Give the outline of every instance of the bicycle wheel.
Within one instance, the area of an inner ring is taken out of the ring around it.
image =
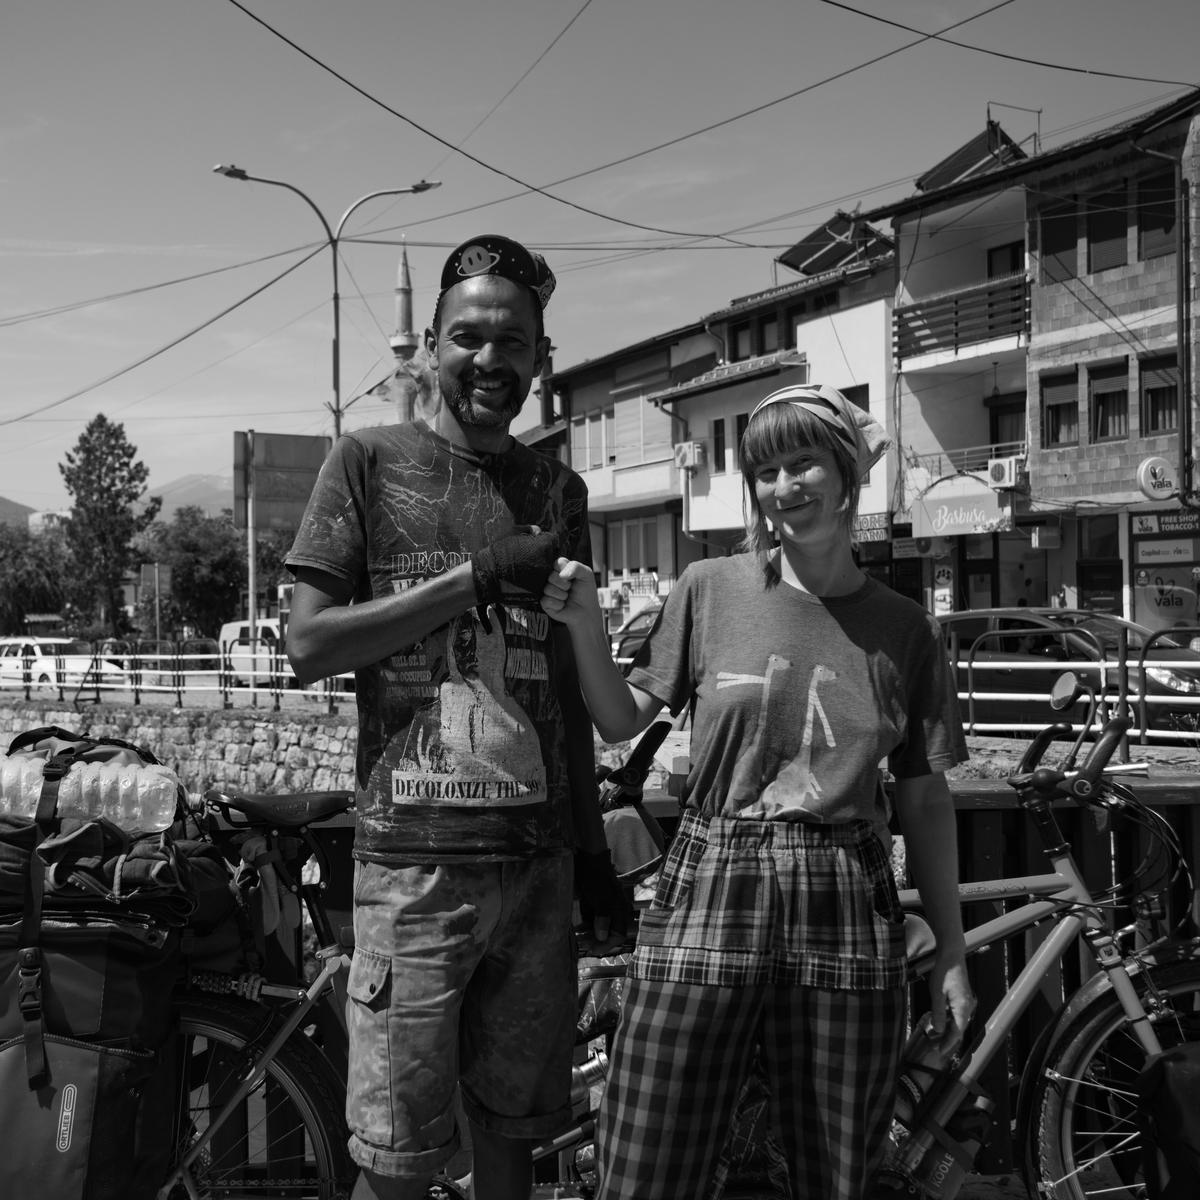
[[[205,1200],[260,1200],[266,1196],[311,1200],[343,1200],[348,1197],[356,1172],[347,1150],[347,1133],[343,1114],[344,1088],[315,1046],[298,1034],[286,1043],[257,1087],[229,1114],[189,1171],[191,1187],[175,1186],[171,1199],[199,1196]],[[265,1045],[261,1036],[267,1010],[256,1004],[224,997],[183,995],[176,1000],[180,1034],[172,1060],[175,1070],[163,1072],[175,1099],[166,1109],[173,1114],[174,1136],[166,1143],[175,1147],[171,1162],[157,1177],[164,1178],[193,1143],[210,1128],[247,1066],[246,1045]]]
[[[1101,1196],[1106,1200],[1141,1200],[1147,1195],[1142,1174],[1142,1153],[1136,1120],[1136,1078],[1146,1059],[1145,1051],[1131,1032],[1117,999],[1109,993],[1087,1007],[1057,1041],[1038,1071],[1024,1137],[1023,1167],[1029,1193],[1050,1200],[1077,1200]],[[1200,1039],[1200,962],[1183,962],[1148,969],[1163,1002],[1163,1011],[1151,1017],[1164,1048]],[[1144,975],[1134,979],[1141,996],[1148,992]]]

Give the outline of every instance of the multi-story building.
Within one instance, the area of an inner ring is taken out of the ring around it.
[[[1197,622],[1196,588],[1200,573],[1200,522],[1192,448],[1197,339],[1189,317],[1200,241],[1185,200],[1200,184],[1200,90],[1139,117],[1056,149],[1027,156],[990,121],[986,133],[920,179],[914,195],[863,215],[869,221],[890,219],[896,247],[892,335],[898,463],[892,517],[898,528],[906,523],[923,552],[922,579],[929,606],[943,610],[1024,603],[1078,605],[1122,613],[1153,628]]]
[[[733,301],[723,310],[549,376],[543,398],[568,426],[569,461],[588,483],[595,564],[615,623],[650,597],[666,592],[682,568],[695,559],[730,553],[743,534],[742,483],[735,452],[751,409],[767,393],[793,382],[823,382],[838,387],[887,426],[892,373],[888,343],[893,280],[891,243],[855,216],[840,213],[777,260],[800,274],[799,278]],[[880,463],[865,484],[859,524],[865,557],[890,579],[892,569],[879,548],[888,545],[892,467]],[[547,414],[544,429],[556,427]]]

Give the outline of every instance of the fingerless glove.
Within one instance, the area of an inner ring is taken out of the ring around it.
[[[472,574],[479,603],[498,602],[503,598],[505,582],[539,597],[558,557],[558,540],[556,535],[549,533],[534,534],[515,534],[500,539],[476,552],[471,559]]]

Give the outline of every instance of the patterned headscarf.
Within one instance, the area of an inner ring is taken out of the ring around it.
[[[868,412],[855,405],[836,389],[825,385],[793,385],[772,393],[757,404],[750,416],[750,422],[763,409],[772,404],[789,403],[810,413],[828,425],[848,448],[855,462],[858,478],[863,478],[869,470],[882,456],[890,444],[883,428]]]
[[[500,235],[481,235],[466,241],[450,254],[443,267],[440,283],[441,292],[468,278],[484,275],[497,275],[528,287],[537,298],[540,308],[544,311],[556,286],[555,276],[541,255],[530,251],[519,243]]]

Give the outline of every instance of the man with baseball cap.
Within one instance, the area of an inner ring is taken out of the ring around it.
[[[355,954],[348,982],[350,1054],[347,1109],[352,1154],[361,1169],[354,1200],[424,1200],[429,1180],[457,1151],[456,1089],[470,1127],[476,1200],[525,1200],[531,1188],[531,1144],[561,1128],[567,1118],[577,987],[571,928],[572,881],[600,936],[625,917],[596,801],[591,726],[580,696],[569,642],[540,609],[541,592],[559,554],[590,563],[586,488],[575,472],[519,443],[507,432],[550,352],[542,317],[556,280],[542,257],[502,235],[482,235],[465,241],[447,258],[425,349],[441,401],[432,420],[363,430],[341,436],[324,465],[287,563],[296,576],[287,649],[297,676],[306,681],[354,669],[359,720],[354,899]]]

